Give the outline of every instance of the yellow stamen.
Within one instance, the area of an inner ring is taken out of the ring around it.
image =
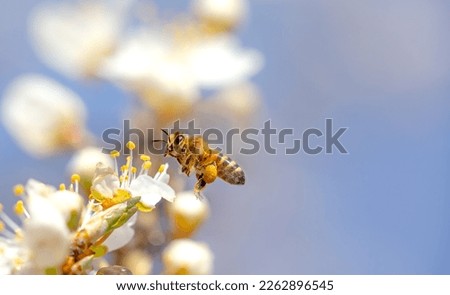
[[[116,158],[120,156],[120,153],[118,151],[114,150],[110,152],[110,156],[114,158]]]
[[[138,202],[137,205],[138,210],[144,213],[146,213],[151,212],[154,208],[155,207],[151,207],[146,205],[141,202]]]
[[[19,200],[15,205],[14,210],[15,214],[19,216],[24,214],[25,210],[23,201],[21,200]]]
[[[132,173],[136,173],[137,172],[137,168],[136,167],[132,167],[131,170]]]
[[[57,275],[58,273],[56,268],[55,267],[52,267],[45,269],[45,274],[48,275]]]
[[[16,257],[13,261],[14,266],[17,268],[21,266],[25,263],[24,259],[20,257]]]
[[[128,166],[126,165],[122,165],[120,169],[122,172],[127,170]]]
[[[66,187],[64,183],[61,183],[59,186],[59,190],[63,191],[66,190]]]
[[[19,228],[20,229],[16,229],[15,232],[15,239],[19,241],[22,241],[24,239],[24,235],[21,229]]]
[[[77,174],[73,174],[71,177],[71,182],[73,183],[80,182],[81,177],[79,177],[81,176]]]
[[[0,222],[0,232],[4,231],[5,227],[5,225],[1,220]]]
[[[130,150],[134,150],[136,146],[134,143],[135,142],[129,141],[126,145],[126,147]]]
[[[19,196],[23,195],[25,190],[23,185],[18,184],[13,187],[13,192],[15,196]]]
[[[148,161],[150,161],[151,157],[150,159],[150,156],[143,154],[145,155],[141,155],[140,158],[143,162]]]
[[[145,161],[142,166],[143,166],[144,171],[145,170],[149,170],[151,167],[152,163],[149,161]]]
[[[130,199],[132,196],[130,192],[126,190],[122,189],[117,189],[114,193],[114,194],[113,198],[108,198],[104,199],[101,203],[103,207],[103,209],[106,209],[112,206],[117,204],[122,203]]]
[[[159,173],[162,173],[164,171],[165,167],[164,163],[163,165],[160,166],[158,170]]]

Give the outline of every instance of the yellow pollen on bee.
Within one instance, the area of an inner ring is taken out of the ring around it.
[[[23,195],[25,190],[23,185],[18,184],[13,187],[13,192],[15,196],[19,196]]]
[[[135,142],[129,141],[128,141],[126,145],[126,147],[130,150],[134,150],[136,147],[137,146],[133,143]]]
[[[81,176],[77,174],[73,174],[71,177],[71,181],[72,183],[79,182],[80,182],[81,177],[79,177]]]
[[[59,190],[62,191],[66,190],[66,187],[64,183],[61,183],[59,186]]]
[[[150,161],[151,157],[150,159],[150,156],[143,154],[144,155],[140,155],[140,159],[144,162],[146,161]]]
[[[116,158],[120,156],[120,153],[116,150],[114,150],[110,152],[110,156],[114,158]]]
[[[203,180],[207,183],[212,183],[217,177],[217,169],[215,165],[208,165],[205,169],[205,170],[203,174]]]
[[[24,204],[22,200],[20,200],[15,204],[14,209],[14,211],[18,216],[23,215],[25,211]]]

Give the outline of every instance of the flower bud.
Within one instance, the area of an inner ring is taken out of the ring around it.
[[[175,239],[165,249],[162,254],[162,260],[165,274],[174,275],[176,274],[181,275],[202,275],[211,274],[213,269],[213,255],[208,246],[204,243],[198,242],[188,239]]]
[[[200,200],[190,191],[186,191],[178,194],[174,202],[168,206],[168,214],[170,218],[172,229],[172,233],[175,238],[184,238],[192,236],[195,232],[203,223],[209,214],[209,206],[206,199]]]
[[[193,3],[193,9],[198,18],[206,24],[211,31],[223,32],[224,31],[229,31],[237,27],[242,21],[246,15],[247,9],[247,2],[244,0],[195,0]]]

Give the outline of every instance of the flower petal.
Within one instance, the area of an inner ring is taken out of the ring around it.
[[[134,196],[140,196],[143,204],[150,207],[155,207],[156,204],[163,198],[171,202],[175,199],[175,193],[173,189],[168,185],[160,181],[158,181],[147,175],[141,175],[132,182],[130,186],[130,190]]]
[[[108,247],[108,252],[114,251],[121,248],[130,242],[133,237],[135,232],[134,228],[133,228],[129,226],[123,226],[113,231],[113,233],[108,237],[104,243],[104,245]]]
[[[227,35],[222,35],[224,36],[212,38],[207,41],[199,43],[197,46],[193,48],[189,60],[193,78],[197,81],[202,88],[211,88],[227,86],[246,80],[258,72],[263,67],[263,57],[258,51],[250,49],[242,49],[234,37]]]
[[[70,234],[63,216],[59,210],[45,197],[35,195],[28,198],[28,208],[31,218],[26,220],[24,227],[24,232],[25,242],[32,255],[34,265],[38,268],[42,269],[55,266],[61,264],[69,253],[70,239]]]
[[[94,193],[94,198],[112,198],[116,189],[120,187],[120,181],[117,175],[114,174],[113,168],[108,167],[101,163],[97,163],[95,174],[92,184],[92,191],[97,193],[101,196],[96,197]]]

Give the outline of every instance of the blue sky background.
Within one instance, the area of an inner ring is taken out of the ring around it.
[[[265,68],[252,80],[262,89],[266,110],[257,129],[269,118],[276,128],[294,128],[297,138],[308,127],[324,128],[325,118],[333,118],[335,127],[349,127],[341,139],[350,154],[312,155],[301,153],[294,156],[261,154],[237,158],[246,170],[248,180],[244,187],[235,187],[220,183],[209,189],[212,216],[196,238],[208,242],[216,255],[215,272],[219,274],[450,274],[450,191],[449,187],[450,141],[450,18],[450,2],[437,0],[357,1],[254,0],[250,2],[250,17],[239,32],[242,45],[260,50],[265,55]],[[128,101],[121,91],[110,85],[71,80],[51,70],[39,61],[30,46],[26,30],[27,15],[37,0],[4,1],[0,13],[0,93],[18,74],[36,72],[50,76],[78,93],[89,107],[89,129],[99,136],[106,127],[120,126],[120,116]],[[69,155],[40,160],[30,158],[18,149],[4,129],[0,125],[0,202],[11,204],[10,190],[13,185],[30,177],[57,184],[67,179],[62,177]],[[179,11],[188,6],[182,1],[175,1],[170,4],[158,1],[164,11]]]

